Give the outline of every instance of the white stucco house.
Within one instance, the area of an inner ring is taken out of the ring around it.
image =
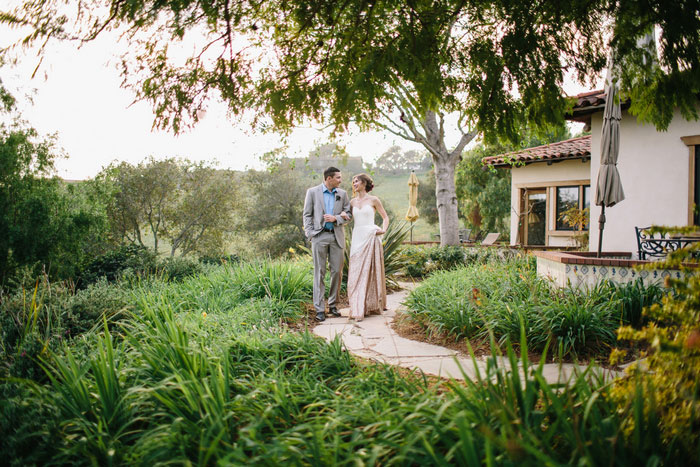
[[[560,220],[559,214],[568,207],[590,208],[590,230],[589,251],[597,250],[600,207],[592,203],[600,162],[600,138],[605,97],[603,90],[579,94],[570,119],[585,123],[591,135],[484,159],[485,164],[512,170],[510,244],[515,245],[572,246],[573,230]],[[700,215],[694,207],[700,203],[700,122],[684,120],[678,111],[666,132],[658,132],[653,125],[640,123],[623,107],[620,134],[620,147],[618,167],[626,199],[615,206],[606,209],[606,220],[603,241],[603,251],[637,252],[635,227],[646,227],[650,225],[700,225]],[[512,167],[508,161],[516,161],[519,165]]]

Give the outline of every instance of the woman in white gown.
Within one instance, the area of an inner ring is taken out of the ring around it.
[[[373,180],[367,174],[357,174],[352,181],[353,191],[355,195],[351,201],[351,207],[354,223],[353,227],[349,261],[348,282],[347,286],[350,308],[349,318],[359,321],[372,313],[380,313],[385,309],[386,301],[386,290],[382,238],[389,224],[389,218],[379,199],[375,196],[369,194],[373,187]],[[375,211],[379,213],[384,221],[381,228],[374,224]]]

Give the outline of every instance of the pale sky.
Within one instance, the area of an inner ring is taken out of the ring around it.
[[[282,135],[254,133],[246,122],[235,122],[227,118],[224,104],[212,102],[196,127],[177,136],[165,131],[151,130],[153,115],[149,104],[144,102],[132,104],[133,96],[130,91],[120,88],[121,79],[115,67],[117,49],[110,37],[105,36],[78,49],[72,44],[52,44],[36,77],[31,80],[31,74],[39,60],[31,53],[24,55],[17,67],[0,67],[0,80],[17,97],[22,117],[42,134],[57,133],[59,144],[69,157],[56,162],[58,175],[67,179],[86,179],[94,176],[105,166],[115,160],[137,163],[152,155],[158,159],[176,156],[198,161],[218,161],[219,166],[239,170],[262,167],[258,157],[266,152],[284,145]],[[403,140],[388,132],[362,132],[354,131],[338,140],[347,150],[350,156],[361,156],[366,163],[374,160],[396,143],[406,149],[424,149],[420,145]],[[287,139],[289,157],[304,157],[317,146],[329,141],[329,132],[311,128],[298,128]],[[7,47],[19,33],[0,29],[0,47]],[[589,90],[572,82],[566,90],[569,95]],[[448,144],[456,144],[458,137],[456,133]],[[32,96],[32,103],[24,96]]]

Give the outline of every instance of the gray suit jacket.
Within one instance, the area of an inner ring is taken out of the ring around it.
[[[319,233],[323,230],[324,201],[323,194],[324,185],[320,184],[307,190],[303,212],[303,225],[305,234],[309,240]],[[345,239],[344,224],[348,223],[338,215],[343,211],[350,215],[350,201],[346,191],[339,188],[337,188],[334,205],[333,214],[337,219],[334,230],[335,238],[343,249],[345,245]]]

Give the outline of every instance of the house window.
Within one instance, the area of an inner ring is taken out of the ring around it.
[[[556,187],[556,230],[563,231],[570,231],[577,230],[574,226],[570,226],[562,219],[562,215],[569,209],[584,209],[590,206],[590,185],[576,185],[574,186],[560,186]],[[584,230],[589,229],[586,223]]]
[[[578,226],[572,228],[560,221],[554,219],[555,214],[559,219],[560,213],[572,207],[584,209],[590,205],[590,180],[580,179],[579,180],[553,181],[534,184],[518,185],[520,201],[517,241],[522,244],[534,246],[565,245],[576,233]],[[582,229],[588,230],[587,223]]]
[[[688,215],[688,225],[700,225],[700,139],[699,135],[681,137],[681,140],[685,143],[689,150],[689,170]]]
[[[588,214],[589,212],[589,217],[590,217],[590,184],[585,186],[583,186],[583,197],[582,208],[585,209],[589,209]],[[588,231],[589,227],[590,218],[588,220],[582,229]]]

